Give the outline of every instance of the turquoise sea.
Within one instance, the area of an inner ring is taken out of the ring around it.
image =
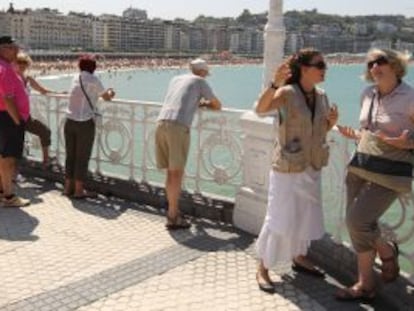
[[[217,97],[221,99],[225,107],[241,109],[251,109],[261,90],[263,71],[263,65],[246,65],[244,66],[216,66],[211,68],[211,75],[207,78]],[[106,87],[113,87],[117,93],[116,97],[121,99],[162,102],[169,81],[174,75],[187,72],[187,69],[157,69],[153,70],[137,69],[133,70],[102,72],[98,73]],[[367,85],[361,78],[365,68],[363,64],[329,65],[326,77],[326,81],[319,86],[325,89],[331,102],[338,105],[340,113],[340,124],[357,125],[359,109],[359,95],[362,89]],[[58,90],[69,90],[72,77],[67,75],[58,77],[54,76],[41,78],[42,83],[48,87]],[[410,66],[408,74],[405,80],[414,86],[414,66]]]

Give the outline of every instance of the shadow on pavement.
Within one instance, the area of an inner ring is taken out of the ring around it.
[[[71,203],[73,207],[82,212],[98,217],[106,219],[116,219],[126,211],[129,207],[130,203],[123,200],[119,199],[113,197],[109,198],[99,194],[97,198],[75,199],[71,199]]]
[[[237,248],[241,250],[244,250],[251,246],[254,240],[253,236],[237,229],[228,224],[222,224],[203,219],[192,219],[192,228],[188,230],[168,230],[169,233],[174,240],[178,243],[186,246],[190,248],[205,252],[210,252],[228,248]],[[183,235],[188,238],[183,239]]]
[[[38,238],[38,236],[32,234],[32,233],[39,223],[38,219],[25,212],[23,208],[0,208],[0,240],[17,241],[36,241]]]
[[[324,279],[316,278],[298,273],[291,273],[282,275],[283,280],[290,283],[295,287],[300,289],[306,294],[328,310],[342,310],[346,311],[371,310],[394,310],[394,306],[392,306],[378,296],[374,301],[368,303],[357,301],[345,302],[336,300],[334,296],[337,290],[342,287],[333,279],[328,276]]]

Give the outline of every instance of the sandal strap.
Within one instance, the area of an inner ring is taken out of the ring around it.
[[[388,242],[387,243],[392,249],[393,254],[392,256],[383,258],[384,257],[380,257],[381,261],[384,262],[396,261],[398,260],[399,252],[399,248],[397,243],[393,241]]]

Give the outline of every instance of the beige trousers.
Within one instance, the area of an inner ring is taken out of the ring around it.
[[[349,172],[346,177],[347,193],[347,199],[346,222],[347,226],[354,249],[359,253],[370,251],[375,249],[374,245],[381,235],[378,223],[379,219],[387,210],[398,197],[398,193],[394,191],[363,179]]]

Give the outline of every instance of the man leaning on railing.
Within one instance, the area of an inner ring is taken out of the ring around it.
[[[181,186],[190,143],[190,128],[197,108],[204,107],[214,110],[220,110],[222,105],[213,93],[205,78],[209,73],[209,69],[205,60],[201,59],[196,59],[190,62],[190,67],[191,73],[176,76],[170,81],[163,105],[157,120],[158,122],[155,137],[157,167],[160,169],[167,169],[165,186],[166,184],[166,189],[168,204],[168,210],[166,227],[170,230],[181,229],[186,229],[190,227],[190,223],[181,216],[179,212],[178,202],[181,190]]]

